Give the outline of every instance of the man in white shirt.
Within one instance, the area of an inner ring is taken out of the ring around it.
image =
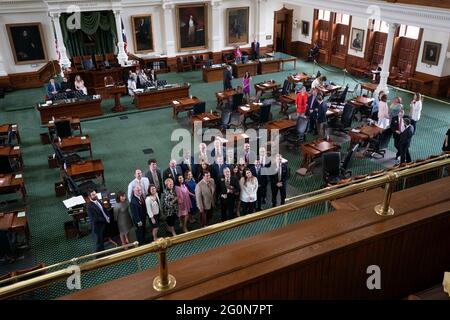
[[[411,124],[414,129],[414,135],[416,131],[416,124],[420,119],[422,107],[422,97],[420,93],[415,93],[414,97],[410,105],[409,116],[410,114]]]
[[[135,186],[140,186],[142,191],[142,194],[144,198],[147,196],[149,188],[149,180],[147,177],[143,177],[142,175],[142,171],[140,169],[136,169],[135,172],[135,179],[130,182],[128,186],[128,193],[127,191],[128,200],[131,201],[133,190]]]

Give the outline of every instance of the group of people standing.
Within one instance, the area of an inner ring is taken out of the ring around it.
[[[157,240],[161,221],[165,221],[169,235],[177,235],[175,228],[178,221],[181,232],[188,232],[188,223],[195,223],[197,218],[201,227],[209,226],[213,220],[215,208],[220,208],[220,220],[225,221],[234,217],[249,214],[262,209],[262,205],[266,204],[267,190],[270,184],[272,195],[272,207],[277,206],[277,195],[280,194],[280,203],[285,204],[288,175],[288,164],[279,154],[269,157],[264,147],[259,148],[258,157],[247,142],[235,161],[234,150],[227,151],[217,139],[212,150],[207,150],[206,144],[200,143],[198,152],[193,157],[187,150],[179,161],[171,160],[166,170],[160,170],[155,159],[148,160],[148,170],[144,175],[140,169],[135,170],[134,179],[129,183],[127,193],[118,192],[113,218],[117,222],[122,244],[129,244],[129,234],[134,227],[137,240],[140,244],[146,243],[147,226],[149,221],[153,240]],[[88,203],[88,212],[91,218],[96,239],[96,251],[104,250],[103,244],[104,231],[110,220],[103,207],[94,194],[90,198],[92,203]]]
[[[134,95],[134,91],[137,89],[145,88],[149,86],[157,84],[157,77],[154,69],[142,69],[138,66],[135,73],[130,70],[127,82],[127,86],[129,95],[133,97]]]
[[[394,141],[394,145],[397,151],[396,154],[396,164],[407,162],[411,162],[411,158],[409,149],[413,135],[416,133],[417,127],[417,123],[420,119],[422,110],[423,99],[421,93],[415,93],[409,107],[409,115],[406,117],[401,97],[394,97],[390,106],[388,105],[387,94],[382,91],[374,99],[372,110],[372,118],[377,121],[379,126],[387,130],[391,130]]]

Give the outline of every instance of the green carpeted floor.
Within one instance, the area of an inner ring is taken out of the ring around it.
[[[43,262],[48,265],[92,252],[94,243],[91,236],[76,239],[66,240],[64,232],[64,222],[71,221],[62,203],[63,198],[56,198],[54,192],[54,183],[60,179],[58,169],[48,169],[47,156],[53,152],[51,146],[40,144],[39,134],[45,132],[46,128],[40,127],[39,115],[34,108],[35,103],[42,100],[45,93],[45,88],[9,92],[0,102],[1,117],[0,123],[17,122],[20,129],[25,167],[24,173],[28,195],[28,217],[32,235],[31,246],[31,253],[35,262]],[[135,108],[129,97],[123,97],[122,101],[128,110],[122,114],[113,114],[110,110],[114,102],[110,100],[101,103],[105,115],[99,118],[82,121],[83,132],[90,135],[92,141],[93,159],[102,159],[105,169],[106,185],[109,191],[126,190],[136,168],[147,169],[147,161],[151,156],[157,159],[160,167],[166,168],[170,157],[171,148],[177,143],[170,140],[172,130],[182,127],[190,130],[190,124],[183,113],[178,121],[172,120],[170,108],[140,111]],[[180,245],[169,251],[169,259],[174,260],[280,227],[287,223],[294,223],[326,212],[325,205],[318,205],[293,212],[286,216],[275,217]],[[418,124],[417,134],[413,138],[411,152],[413,159],[420,158],[439,153],[445,133],[450,124],[450,105],[425,98],[422,117]],[[82,287],[85,288],[156,265],[156,255],[149,255],[144,257],[109,267],[82,276]],[[207,110],[215,109],[215,92],[222,90],[222,82],[204,83],[201,79],[201,71],[164,74],[159,76],[170,83],[179,82],[191,82],[190,93],[207,102]],[[313,175],[302,177],[294,174],[300,165],[301,157],[297,150],[289,151],[282,145],[281,150],[284,157],[288,159],[292,174],[288,188],[288,197],[319,189],[322,183],[320,167],[315,170]],[[392,164],[391,160],[354,159],[352,166],[353,174],[363,174]],[[70,293],[64,282],[50,286],[50,290],[40,290],[29,298],[53,298]],[[320,70],[332,81],[340,84],[344,81],[342,71],[327,66],[327,70]],[[278,73],[253,77],[253,83],[268,79],[274,79],[281,83],[292,70]],[[311,73],[319,68],[298,60],[296,70]],[[390,98],[398,94],[404,99],[404,105],[408,106],[412,94],[391,89]],[[354,79],[347,76],[346,81],[352,89],[356,83]],[[274,117],[279,117],[279,106],[275,105],[272,110]],[[143,149],[153,148],[154,154],[150,155],[144,154]],[[346,150],[349,141],[342,142],[342,151]],[[241,84],[241,79],[234,79],[234,86]],[[3,274],[4,266],[0,266],[0,274]],[[126,119],[119,119],[124,115],[128,115]],[[393,150],[392,141],[388,149]],[[162,227],[161,235],[166,235]],[[215,219],[220,217],[216,212]],[[314,139],[309,135],[308,140]]]

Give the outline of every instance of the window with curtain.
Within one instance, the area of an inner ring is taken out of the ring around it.
[[[399,34],[400,37],[404,37],[413,39],[417,40],[419,38],[420,28],[418,27],[405,25],[401,25],[400,27]]]
[[[386,22],[381,20],[373,20],[373,31],[384,32],[382,33],[387,33],[389,32],[389,28]]]
[[[114,15],[112,11],[97,11],[93,12],[82,12],[80,15],[80,29],[71,29],[67,27],[67,21],[71,15],[66,13],[61,15],[61,27],[65,45],[69,54],[71,57],[89,55],[115,53],[117,40],[117,35]]]
[[[318,20],[330,21],[330,11],[323,10],[319,10],[318,15]]]
[[[338,24],[349,25],[350,21],[350,15],[346,14],[338,13],[336,13],[335,23]]]

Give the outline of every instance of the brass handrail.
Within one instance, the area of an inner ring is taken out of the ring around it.
[[[175,286],[175,278],[168,273],[168,269],[166,255],[167,249],[175,245],[190,241],[252,222],[281,214],[304,207],[350,195],[360,191],[391,184],[403,178],[433,169],[450,165],[450,154],[444,154],[426,162],[421,162],[416,166],[401,168],[367,180],[362,179],[349,184],[345,184],[307,198],[299,200],[255,213],[240,217],[169,238],[162,238],[152,243],[87,262],[79,265],[80,272],[88,272],[136,257],[154,252],[159,253],[160,265],[160,276],[154,279],[154,289],[160,291],[167,290]],[[11,297],[43,287],[50,284],[68,278],[72,273],[71,269],[67,268],[0,288],[0,299]],[[383,215],[389,214],[389,201],[392,188],[387,185],[385,199],[381,206],[382,210],[376,213]]]

